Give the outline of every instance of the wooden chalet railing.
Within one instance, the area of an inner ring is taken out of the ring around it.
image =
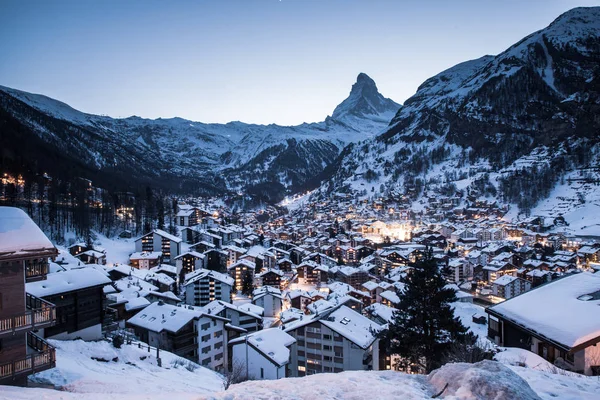
[[[55,367],[56,358],[55,349],[44,340],[31,332],[28,332],[27,342],[30,347],[37,351],[37,353],[30,354],[4,363],[0,363],[0,383],[6,383],[17,378],[22,375],[28,375]]]
[[[54,324],[56,320],[56,308],[53,304],[29,294],[26,294],[26,304],[27,310],[23,313],[0,318],[0,335],[25,330],[33,330]]]

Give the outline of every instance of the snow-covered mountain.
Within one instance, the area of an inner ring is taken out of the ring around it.
[[[561,178],[580,170],[597,166],[600,134],[600,7],[574,9],[562,15],[546,28],[528,36],[497,56],[486,56],[459,64],[425,81],[398,111],[385,133],[355,146],[340,163],[332,179],[321,188],[321,195],[334,190],[359,192],[365,195],[394,192],[411,195],[413,200],[421,199],[429,190],[444,187],[461,190],[466,194],[495,196],[504,202],[517,204],[523,210],[529,210],[546,197]]]
[[[55,151],[96,171],[117,172],[125,178],[129,172],[132,178],[152,182],[160,187],[166,177],[169,187],[179,181],[179,189],[185,190],[185,183],[194,182],[208,191],[245,190],[250,187],[266,183],[272,189],[276,182],[275,193],[302,188],[307,179],[319,174],[332,162],[347,143],[363,140],[383,132],[400,106],[379,94],[374,81],[362,72],[348,97],[324,122],[294,126],[258,125],[235,122],[224,124],[207,124],[176,118],[151,120],[135,117],[120,119],[82,113],[63,103],[43,96],[0,86],[0,108],[3,124],[15,127],[21,133],[13,138],[17,143],[34,135],[44,144],[53,147]]]

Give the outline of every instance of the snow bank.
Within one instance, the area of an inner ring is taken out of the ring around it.
[[[534,392],[526,381],[507,367],[497,362],[485,360],[474,364],[462,363],[448,364],[430,374],[428,379],[438,393],[444,390],[442,398],[448,399],[481,400],[493,399],[498,400],[540,400],[539,396]]]
[[[165,351],[159,351],[163,367],[159,367],[156,357],[156,350],[150,352],[135,345],[123,345],[121,349],[114,348],[111,343],[105,341],[95,342],[49,340],[57,350],[56,368],[30,376],[30,381],[36,384],[47,385],[67,392],[101,394],[152,395],[153,399],[175,396],[171,398],[181,398],[187,394],[201,395],[222,390],[222,378],[212,371]],[[61,398],[63,392],[48,391],[45,395],[31,398]],[[4,394],[4,387],[0,391],[0,400]]]
[[[362,400],[367,399],[389,400],[396,399],[410,400],[431,398],[431,389],[427,383],[425,376],[409,375],[390,371],[380,372],[363,372],[354,371],[334,374],[329,373],[319,374],[301,378],[291,378],[269,381],[253,381],[231,386],[226,392],[219,393],[209,399],[243,400],[270,399],[318,400],[337,399]]]

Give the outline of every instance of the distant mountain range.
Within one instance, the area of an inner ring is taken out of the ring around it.
[[[3,163],[12,165],[18,157],[28,168],[50,170],[58,163],[81,166],[81,175],[116,181],[126,186],[128,182],[139,182],[182,192],[210,194],[230,192],[249,192],[271,201],[277,201],[286,193],[299,190],[334,161],[346,144],[373,137],[384,131],[400,105],[382,96],[378,91],[374,81],[362,72],[347,97],[324,122],[307,123],[296,126],[258,125],[235,122],[224,124],[206,124],[178,118],[152,120],[135,117],[120,119],[82,113],[59,101],[47,97],[0,86],[0,128],[3,132]],[[22,143],[31,143],[34,148],[24,149]],[[55,155],[49,160],[42,154],[49,152]]]
[[[576,8],[558,17],[549,27],[529,35],[500,54],[461,63],[425,81],[403,106],[381,96],[373,80],[361,72],[349,95],[323,122],[295,126],[257,125],[234,122],[226,124],[205,124],[177,118],[152,120],[135,117],[119,119],[81,113],[65,104],[47,97],[0,87],[1,168],[6,165],[40,169],[64,164],[93,179],[123,185],[134,182],[190,193],[243,193],[272,203],[287,194],[318,188],[312,198],[327,197],[333,192],[352,193],[357,196],[397,195],[414,202],[414,208],[440,193],[459,193],[470,200],[481,197],[517,205],[520,211],[530,212],[551,196],[562,197],[564,203],[548,205],[554,214],[568,213],[596,196],[593,187],[564,186],[558,195],[552,190],[575,181],[586,183],[600,181],[600,7]]]

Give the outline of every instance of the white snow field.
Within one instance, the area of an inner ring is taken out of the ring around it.
[[[224,392],[221,376],[196,364],[190,369],[190,363],[170,353],[161,351],[162,367],[157,366],[156,354],[132,345],[117,349],[107,342],[51,341],[57,348],[57,368],[31,376],[32,382],[57,389],[0,386],[0,400],[119,400],[123,399],[174,400],[207,400],[284,399],[307,400],[348,399],[352,400],[373,399],[429,399],[447,386],[440,398],[456,400],[502,400],[525,399],[596,400],[600,391],[600,380],[596,377],[588,377],[558,370],[537,355],[524,350],[511,348],[505,349],[495,357],[501,362],[463,363],[449,364],[427,376],[406,374],[390,371],[352,371],[333,374],[319,374],[307,377],[264,381],[252,381],[232,386]]]
[[[44,390],[39,398],[58,399],[67,391],[77,394],[76,398],[94,399],[100,394],[105,398],[111,398],[194,399],[223,389],[222,378],[216,373],[166,351],[160,351],[162,367],[157,366],[156,350],[148,352],[147,347],[141,349],[136,345],[123,345],[121,349],[117,349],[110,342],[104,341],[95,342],[50,340],[49,342],[57,348],[57,361],[56,368],[38,373],[29,378],[33,383],[53,386],[62,391]],[[5,388],[0,388],[0,399],[16,398],[17,393],[4,397]]]

